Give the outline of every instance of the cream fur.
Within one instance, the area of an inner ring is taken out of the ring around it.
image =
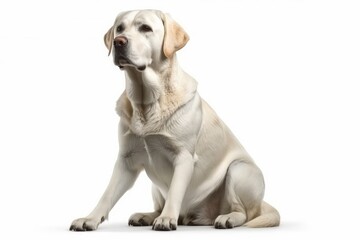
[[[197,91],[197,82],[182,69],[176,60],[176,52],[185,45],[189,38],[185,31],[168,15],[156,10],[143,10],[126,12],[119,14],[114,24],[104,37],[107,48],[113,53],[114,63],[124,70],[126,81],[126,89],[117,102],[116,110],[121,118],[119,126],[119,155],[109,184],[97,206],[87,217],[74,220],[69,229],[79,231],[94,230],[106,219],[110,211],[122,195],[132,186],[140,172],[144,170],[153,183],[154,213],[136,213],[130,217],[129,224],[134,226],[151,225],[154,230],[175,230],[178,224],[191,225],[212,225],[216,228],[229,228],[245,225],[251,227],[264,227],[279,226],[280,217],[277,211],[267,203],[263,202],[264,184],[262,173],[237,139],[211,108],[200,96]],[[112,43],[118,37],[127,38],[126,53],[128,60],[118,60],[117,53]],[[117,27],[122,24],[123,32],[116,32]],[[144,24],[152,28],[142,32]]]

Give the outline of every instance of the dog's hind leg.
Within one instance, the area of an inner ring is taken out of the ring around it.
[[[225,192],[222,204],[222,208],[221,211],[223,215],[219,215],[215,220],[214,227],[220,229],[231,228],[243,225],[246,222],[260,215],[261,211],[261,205],[264,193],[264,185],[263,176],[259,168],[251,162],[245,162],[238,160],[232,162],[228,169],[225,182]]]

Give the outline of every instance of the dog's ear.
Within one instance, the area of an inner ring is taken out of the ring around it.
[[[114,38],[114,27],[112,26],[107,32],[104,36],[104,42],[108,50],[109,50],[108,55],[110,55],[111,51]]]
[[[179,50],[185,46],[189,39],[188,35],[178,23],[177,23],[167,14],[162,13],[161,16],[164,26],[165,32],[163,44],[163,52],[165,56],[169,59],[173,57],[174,53]]]

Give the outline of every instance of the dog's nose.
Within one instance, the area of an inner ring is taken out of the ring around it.
[[[126,46],[128,42],[127,38],[123,36],[118,36],[120,37],[116,37],[114,40],[114,47],[117,48],[121,48]]]

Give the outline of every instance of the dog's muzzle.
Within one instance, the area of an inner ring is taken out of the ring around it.
[[[114,62],[114,64],[118,66],[122,69],[123,69],[124,65],[132,64],[131,63],[131,62],[127,57],[127,50],[128,40],[127,38],[123,36],[120,36],[115,38],[113,43],[115,51]]]
[[[136,67],[139,71],[145,70],[146,66],[138,66],[135,64],[127,57],[128,53],[127,54],[128,48],[128,39],[124,36],[119,36],[115,38],[113,43],[115,51],[114,61],[115,65],[119,66],[120,69],[124,69],[124,66],[129,65]]]

